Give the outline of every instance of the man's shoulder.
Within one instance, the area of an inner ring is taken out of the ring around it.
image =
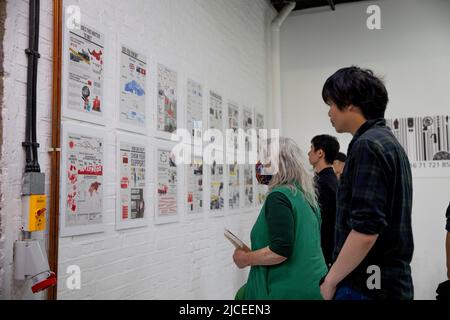
[[[402,148],[398,141],[392,133],[389,128],[382,126],[384,127],[375,127],[368,130],[359,137],[354,146],[358,149],[369,149],[374,151],[378,151],[384,153],[388,151],[393,149]]]

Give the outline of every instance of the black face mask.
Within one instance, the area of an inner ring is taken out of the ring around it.
[[[256,169],[256,178],[259,184],[268,185],[270,182],[272,178],[272,175],[270,174],[265,174],[264,171],[264,166],[259,160],[255,167]]]

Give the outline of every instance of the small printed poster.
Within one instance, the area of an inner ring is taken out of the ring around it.
[[[243,110],[243,128],[246,133],[245,142],[245,152],[249,152],[251,147],[252,147],[251,143],[252,143],[251,139],[251,135],[249,131],[249,130],[254,128],[253,117],[253,113],[251,109],[244,107]]]
[[[250,207],[254,205],[254,190],[253,183],[254,171],[252,165],[245,165],[244,168],[244,187],[245,205],[246,207]]]
[[[257,147],[258,157],[260,161],[263,156],[263,155],[267,150],[266,146],[267,142],[263,140],[263,136],[261,134],[260,130],[265,130],[266,128],[265,129],[264,115],[259,113],[256,113],[256,123],[255,123],[257,131],[257,143],[258,141]],[[268,186],[261,184],[257,184],[256,189],[256,204],[261,206],[264,202],[266,198],[268,190]]]
[[[222,96],[212,91],[210,91],[209,110],[209,128],[212,129],[217,129],[223,132],[223,125],[222,118],[223,120],[222,109]]]
[[[157,173],[157,198],[158,196],[157,213],[158,216],[168,216],[177,214],[177,167],[174,154],[170,150],[158,149],[157,152],[157,164],[158,168]]]
[[[228,106],[228,124],[227,128],[232,130],[231,139],[230,143],[231,141],[234,150],[237,151],[238,149],[238,140],[239,118],[239,107],[234,103],[229,101]]]
[[[145,141],[141,137],[137,137],[126,135],[117,135],[118,153],[118,185],[119,187],[117,211],[118,209],[118,228],[134,227],[142,225],[139,223],[135,221],[143,221],[145,217],[146,207],[146,150]]]
[[[120,61],[120,110],[119,121],[120,123],[141,129],[145,129],[146,123],[146,86],[147,64],[145,55],[139,53],[125,46],[122,45]]]
[[[68,58],[67,67],[67,92],[65,98],[67,100],[66,107],[70,115],[74,116],[82,120],[93,122],[98,122],[102,120],[104,109],[103,102],[104,62],[105,49],[104,48],[104,34],[93,28],[82,23],[78,28],[74,28],[68,31],[68,46],[66,54]]]
[[[188,78],[187,85],[187,129],[190,132],[191,138],[202,139],[203,129],[202,121],[203,119],[203,88],[201,84]]]
[[[157,113],[157,130],[161,132],[170,133],[174,132],[177,128],[177,73],[161,64],[158,64],[158,71],[157,75],[158,79],[158,90]]]
[[[187,190],[187,213],[200,213],[203,209],[203,160],[199,157],[195,157],[193,163],[188,165]]]
[[[240,187],[239,166],[236,161],[234,164],[229,165],[229,208],[230,210],[237,209],[240,207]]]
[[[66,236],[83,234],[103,231],[103,190],[104,185],[103,181],[104,171],[104,137],[103,132],[83,126],[71,124],[64,124],[63,129],[62,156],[62,181],[61,204],[62,211],[61,218],[61,236]]]
[[[224,168],[223,164],[217,164],[215,160],[211,166],[210,165],[211,171],[211,178],[210,201],[210,210],[215,211],[223,209],[224,205],[224,182],[223,178],[224,174]]]

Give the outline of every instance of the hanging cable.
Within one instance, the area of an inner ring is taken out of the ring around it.
[[[41,57],[38,51],[39,39],[39,15],[40,5],[39,0],[29,0],[29,48],[25,50],[28,57],[27,84],[26,124],[25,140],[22,144],[25,149],[26,157],[26,161],[25,172],[40,172],[40,166],[38,160],[38,149],[39,145],[37,142],[37,82],[38,60]]]

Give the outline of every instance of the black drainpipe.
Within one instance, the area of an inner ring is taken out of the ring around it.
[[[29,0],[29,48],[25,50],[25,51],[28,56],[27,91],[26,120],[26,135],[25,140],[22,144],[25,149],[26,155],[26,161],[25,172],[40,172],[40,166],[38,160],[38,149],[39,145],[37,142],[37,82],[38,60],[41,57],[38,51],[39,47],[39,22],[40,0]]]

